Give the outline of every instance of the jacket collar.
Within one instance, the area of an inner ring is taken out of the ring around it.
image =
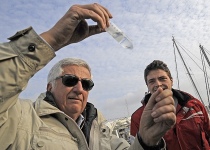
[[[42,93],[34,103],[34,107],[38,115],[41,116],[56,114],[61,115],[57,113],[61,113],[65,115],[64,112],[60,111],[57,107],[56,103],[54,102],[54,98],[52,94],[50,94],[52,93],[47,91],[46,93]],[[97,110],[94,106],[94,105],[88,102],[85,109],[81,115],[84,116],[84,119],[80,127],[83,133],[84,134],[87,141],[87,143],[89,143],[90,133],[91,128],[93,121],[97,116]],[[63,122],[62,117],[59,118],[61,119],[57,118]],[[78,119],[76,122],[79,121]]]
[[[47,92],[45,93],[41,93],[40,95],[34,103],[34,108],[35,110],[39,116],[43,116],[57,113],[64,113],[58,109],[55,104],[55,103],[53,104],[52,100],[51,102],[47,100],[45,100],[46,96],[47,96]]]
[[[173,96],[175,96],[177,98],[178,102],[178,104],[181,104],[179,105],[184,106],[189,100],[193,98],[191,95],[185,92],[179,90],[173,89],[172,88]],[[142,103],[145,105],[146,105],[151,95],[151,93],[150,93],[146,95],[145,96]]]

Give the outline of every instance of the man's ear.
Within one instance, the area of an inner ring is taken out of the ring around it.
[[[48,83],[47,86],[47,91],[50,91],[51,93],[52,87],[52,83]]]
[[[172,85],[173,87],[173,78],[171,78]]]

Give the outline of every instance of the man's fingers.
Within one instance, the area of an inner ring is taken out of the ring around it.
[[[105,20],[104,21],[106,22],[106,26],[109,26],[109,19],[113,17],[112,16],[110,12],[104,7],[100,5],[101,12],[102,10],[104,12]]]
[[[170,104],[168,105],[167,105],[160,107],[153,112],[151,113],[153,114],[151,114],[153,118],[157,118],[161,116],[162,115],[170,113],[175,113],[176,111],[176,110],[174,106],[175,105]]]
[[[103,32],[105,32],[105,30],[101,28],[97,25],[91,25],[93,26],[89,26],[89,36]]]
[[[158,101],[156,99],[156,103],[154,107],[153,106],[153,111],[163,106],[172,104],[173,106],[174,104],[174,100],[172,96],[168,96],[164,98],[162,98],[162,99]]]
[[[153,117],[153,121],[157,123],[158,122],[162,122],[171,120],[172,124],[174,122],[174,118],[176,111],[176,109],[174,105],[174,99],[172,98],[172,94],[171,90],[165,90],[161,92],[156,98],[156,102],[152,110],[151,116]]]
[[[154,122],[157,123],[163,122],[168,126],[171,128],[176,122],[176,116],[174,112],[169,112],[171,113],[166,113],[161,115],[161,116],[158,117],[153,119]]]
[[[156,102],[162,101],[164,98],[171,96],[171,98],[173,94],[171,90],[167,89],[164,89],[166,90],[162,90],[164,91],[160,93],[156,98]],[[163,89],[160,87],[159,87],[159,88]]]
[[[145,108],[145,110],[152,110],[156,102],[156,97],[164,90],[162,88],[158,88],[156,92],[152,94]]]
[[[51,29],[46,32],[42,33],[41,35],[51,46],[56,51],[65,46],[69,44],[78,42],[92,35],[97,34],[103,32],[108,25],[109,19],[113,17],[112,16],[110,12],[105,8],[99,4],[95,3],[96,4],[80,5],[75,5],[71,6],[69,10],[66,13]],[[94,26],[89,26],[85,19],[90,19],[98,23]]]
[[[80,20],[87,19],[91,19],[96,22],[97,22],[100,28],[105,29],[105,28],[107,25],[109,21],[109,18],[112,18],[112,16],[110,12],[106,9],[100,5],[96,3],[95,4],[83,5],[73,5],[70,9],[78,14],[78,18],[76,19]]]

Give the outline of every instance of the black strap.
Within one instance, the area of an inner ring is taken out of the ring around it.
[[[149,146],[144,143],[141,137],[139,132],[138,131],[137,136],[138,140],[141,145],[142,146],[144,150],[162,150],[160,149],[164,148],[164,142],[162,138],[161,140],[158,144],[158,145],[153,146]]]

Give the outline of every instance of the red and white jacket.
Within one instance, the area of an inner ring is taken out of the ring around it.
[[[178,102],[176,110],[176,118],[177,116],[176,124],[174,127],[165,134],[164,139],[166,143],[166,146],[168,150],[210,150],[210,144],[209,140],[210,134],[210,123],[208,114],[205,107],[204,106],[199,100],[195,98],[191,95],[185,92],[178,90],[172,89],[173,93],[173,97],[174,96],[177,98]],[[151,95],[152,94],[147,94],[142,102],[143,105],[134,112],[131,117],[131,129],[130,131],[131,135],[135,136],[139,129],[139,125],[141,116],[145,106],[149,99]]]

